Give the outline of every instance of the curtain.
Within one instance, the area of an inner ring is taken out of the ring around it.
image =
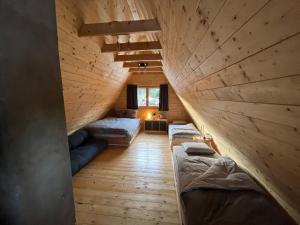
[[[168,97],[168,84],[162,84],[161,86],[160,84],[159,103],[159,111],[167,111],[169,110]]]
[[[129,85],[131,84],[127,85],[127,108],[130,109],[138,109],[138,105],[137,92],[137,85]]]

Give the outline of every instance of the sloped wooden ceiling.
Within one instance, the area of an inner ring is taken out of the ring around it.
[[[165,74],[184,105],[198,126],[203,126],[213,137],[222,153],[230,156],[254,175],[288,211],[300,224],[300,105],[300,1],[296,0],[148,0],[56,0],[60,54],[67,122],[69,131],[76,129],[91,121],[103,116],[118,96],[128,76],[127,69],[121,69],[121,63],[113,63],[113,54],[99,54],[104,38],[78,38],[77,31],[81,23],[120,21],[158,18],[163,31],[159,34],[131,35],[130,40],[160,40],[163,46],[162,54]],[[114,38],[105,38],[107,43],[116,42]]]
[[[204,126],[213,136],[222,153],[230,156],[247,169],[261,182],[298,222],[300,221],[300,106],[300,0],[187,0],[144,1],[134,0],[130,1],[135,7],[140,19],[157,17],[162,27],[162,32],[159,38],[163,46],[164,70],[169,80],[188,111],[198,126]]]
[[[58,33],[58,40],[64,99],[68,132],[71,132],[80,128],[88,123],[104,116],[113,104],[121,91],[129,74],[127,69],[122,69],[122,63],[115,63],[113,59],[114,54],[101,54],[101,47],[104,42],[109,43],[116,42],[116,37],[107,36],[103,37],[78,37],[78,30],[82,23],[90,23],[120,21],[133,20],[133,16],[126,0],[111,1],[111,0],[100,1],[94,0],[81,1],[73,0],[56,0],[56,6]],[[129,37],[120,37],[120,40],[125,39]]]

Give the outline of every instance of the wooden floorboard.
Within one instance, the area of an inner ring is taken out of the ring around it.
[[[98,156],[77,174],[73,178],[73,183],[77,225],[178,225],[179,222],[171,156],[167,135],[159,135],[140,133],[130,147],[126,148],[120,147],[111,147]]]

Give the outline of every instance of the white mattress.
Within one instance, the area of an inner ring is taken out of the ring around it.
[[[192,128],[188,131],[193,131],[193,133],[187,133],[181,132],[183,133],[178,133],[174,132],[174,129],[179,130],[182,128],[180,127],[186,127],[187,125],[178,125],[170,124],[169,127],[169,139],[171,148],[176,145],[181,145],[181,143],[185,142],[189,142],[193,141],[194,137],[198,137],[200,138],[202,136],[199,130],[192,124],[188,124],[189,127]]]

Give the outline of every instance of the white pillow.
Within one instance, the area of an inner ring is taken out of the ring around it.
[[[215,152],[215,151],[211,149],[208,145],[202,142],[183,142],[182,145],[186,153],[191,154],[197,154],[202,155],[200,154],[207,155],[214,154]]]
[[[186,121],[176,120],[171,123],[174,125],[184,125],[188,123]]]

